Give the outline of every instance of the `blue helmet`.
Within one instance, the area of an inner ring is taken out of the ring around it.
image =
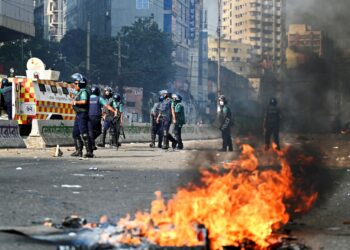
[[[108,86],[104,88],[104,96],[107,98],[111,98],[113,95],[113,91],[111,87]],[[108,96],[107,94],[106,96],[106,92],[109,92]]]
[[[9,79],[5,78],[3,80],[2,78],[1,84],[2,82],[2,87],[6,87],[10,85],[8,80]]]
[[[175,101],[180,102],[182,101],[182,96],[178,94],[172,94],[172,97]]]
[[[87,85],[87,81],[85,77],[83,77],[83,75],[79,73],[76,73],[71,76],[71,77],[74,81],[78,81],[78,86],[81,88],[85,88]]]
[[[98,86],[92,86],[91,91],[92,94],[98,96],[100,95],[100,90]]]
[[[116,92],[113,96],[113,99],[118,102],[122,101],[121,100],[121,95],[117,93]]]

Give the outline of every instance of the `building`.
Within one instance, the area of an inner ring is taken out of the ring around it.
[[[189,49],[190,57],[189,61],[190,65],[189,72],[188,81],[190,84],[190,92],[196,102],[199,109],[201,113],[205,113],[207,109],[208,95],[207,85],[208,65],[208,42],[207,19],[207,13],[203,7],[203,1],[198,1],[190,0],[190,29],[189,34],[190,42]]]
[[[268,61],[275,70],[279,70],[284,62],[284,40],[285,30],[284,26],[285,20],[285,0],[224,0],[222,3],[222,34],[223,38],[236,41],[253,46],[253,52],[256,56],[258,61]]]
[[[63,37],[65,33],[64,14],[64,4],[65,0],[34,0],[35,8],[34,14],[35,20],[36,35],[42,37],[47,40],[54,41],[60,41]]]
[[[121,28],[125,26],[131,26],[137,19],[149,18],[153,19],[158,25],[161,30],[171,34],[175,47],[173,54],[176,68],[176,72],[174,82],[170,87],[190,92],[189,96],[193,97],[198,105],[203,108],[207,99],[206,81],[207,79],[207,32],[204,27],[206,15],[203,9],[203,0],[138,0],[134,1],[126,0],[113,1],[89,0],[80,0],[70,1],[66,0],[65,5],[66,13],[64,17],[67,30],[79,28],[86,31],[88,20],[90,21],[90,25],[91,35],[114,37],[120,32]]]
[[[313,30],[312,31],[311,27],[305,24],[290,24],[287,35],[288,39],[288,46],[286,52],[286,65],[287,69],[292,69],[297,67],[303,64],[307,61],[311,54],[316,55],[320,57],[328,57],[329,44],[326,38],[323,36],[321,31]]]
[[[16,0],[6,1],[0,0],[0,42],[17,39],[21,38],[35,35],[34,20],[33,16],[34,10],[33,0]]]
[[[224,39],[221,39],[220,44],[220,61],[222,65],[234,72],[241,75],[246,76],[253,74],[253,67],[251,63],[253,57],[252,52],[252,47],[251,45],[236,41]],[[208,58],[213,61],[218,61],[218,39],[212,36],[209,36],[208,41]]]

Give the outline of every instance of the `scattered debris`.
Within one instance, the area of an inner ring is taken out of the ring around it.
[[[63,188],[80,188],[83,186],[79,185],[69,185],[65,184],[60,186]]]
[[[63,155],[63,154],[62,150],[61,150],[59,145],[57,145],[55,149],[55,151],[53,155],[53,157],[62,157]]]
[[[97,171],[100,170],[96,167],[90,167],[89,170],[93,171]]]

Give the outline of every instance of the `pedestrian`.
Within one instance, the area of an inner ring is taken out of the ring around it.
[[[9,82],[7,78],[5,78],[1,80],[0,93],[1,94],[3,98],[0,99],[4,99],[4,104],[6,112],[8,116],[8,120],[12,120],[12,84]]]
[[[276,145],[276,149],[280,151],[279,135],[280,115],[280,111],[278,107],[277,106],[277,99],[275,98],[271,98],[264,118],[264,123],[263,123],[265,139],[265,150],[268,150],[270,147],[270,139],[272,134],[274,141]]]
[[[233,126],[233,120],[232,116],[231,111],[227,104],[227,100],[223,94],[219,98],[218,118],[219,124],[219,128],[221,132],[223,141],[222,144],[222,149],[219,151],[226,152],[227,152],[227,147],[229,151],[233,151],[233,147],[231,135],[231,126]]]
[[[175,117],[172,101],[171,97],[171,93],[165,93],[164,95],[164,99],[162,103],[161,110],[161,111],[157,119],[157,122],[160,122],[160,119],[162,119],[162,124],[163,140],[162,149],[168,149],[169,147],[169,141],[173,142],[172,143],[172,148],[175,149],[177,144],[177,142],[173,136],[169,133],[171,122],[176,122]]]
[[[89,131],[89,135],[91,139],[92,143],[93,150],[97,149],[95,141],[97,137],[101,135],[102,131],[102,126],[101,122],[102,114],[102,108],[106,108],[112,112],[116,111],[108,104],[107,100],[101,97],[100,96],[100,90],[98,86],[93,86],[91,89],[91,94],[89,102],[89,121],[88,125]]]
[[[115,109],[112,113],[109,109],[103,108],[103,125],[102,130],[101,141],[97,146],[101,147],[105,147],[106,136],[107,134],[108,129],[110,129],[112,120],[115,115]],[[111,104],[113,101],[112,96],[113,98],[113,92],[111,88],[112,87],[105,87],[104,89],[104,93],[103,97],[107,102],[107,104],[113,108]]]
[[[161,95],[160,94],[158,102],[156,102],[151,110],[150,116],[151,114],[151,140],[150,147],[153,148],[155,147],[156,136],[158,135],[158,148],[162,148],[162,133],[161,128],[162,120],[161,118],[158,122],[157,119],[161,111],[161,108],[164,97],[165,96]]]
[[[177,149],[183,150],[183,145],[181,133],[182,128],[185,123],[185,116],[184,107],[182,103],[182,97],[178,94],[173,94],[172,96],[174,103],[174,110],[175,116],[174,125],[174,130],[175,138],[177,142]]]
[[[89,135],[88,125],[89,101],[89,94],[86,88],[87,86],[87,81],[80,73],[76,73],[71,76],[74,80],[74,87],[75,91],[74,94],[74,98],[72,102],[73,108],[76,113],[76,115],[73,130],[73,137],[76,151],[70,155],[76,157],[82,157],[83,144],[85,145],[86,153],[83,157],[89,158],[93,158],[93,152],[92,143],[91,139]]]
[[[123,109],[124,109],[121,96],[121,95],[117,93],[113,95],[112,100],[111,106],[112,106],[116,113],[112,120],[110,132],[111,136],[111,141],[110,145],[114,148],[118,149],[121,145],[119,141],[121,129],[121,127],[123,124]]]

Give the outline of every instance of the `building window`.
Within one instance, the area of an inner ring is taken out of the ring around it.
[[[149,0],[136,0],[136,9],[149,9]]]

